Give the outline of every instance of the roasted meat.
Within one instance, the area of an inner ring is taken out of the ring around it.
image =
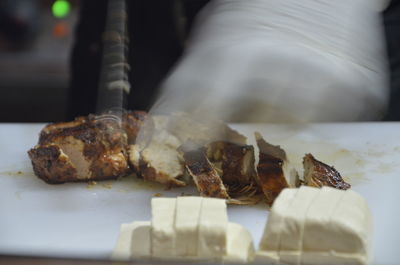
[[[206,155],[205,147],[201,147],[196,144],[192,142],[186,142],[186,143],[179,148],[179,149],[183,154],[185,165],[189,173],[192,177],[201,195],[207,197],[212,197],[228,199],[229,196],[225,187],[217,171],[208,159]]]
[[[255,194],[259,193],[260,189],[258,184],[255,166],[254,147],[249,145],[240,145],[233,143],[221,141],[214,142],[207,145],[207,156],[210,161],[215,167],[220,175],[230,197],[242,201],[242,203],[256,203],[259,198],[255,198]]]
[[[295,178],[297,174],[295,170],[290,167],[285,151],[279,146],[275,146],[268,143],[262,138],[261,134],[256,132],[255,135],[257,143],[259,150],[259,162],[257,166],[257,171],[262,190],[266,197],[268,205],[271,205],[275,199],[283,189],[289,187],[287,179]]]
[[[338,171],[335,168],[321,162],[316,159],[310,154],[306,154],[303,160],[304,172],[304,180],[306,185],[311,186],[317,187],[328,186],[344,190],[348,189],[352,186],[345,182]]]
[[[176,137],[167,131],[164,128],[168,118],[163,116],[151,116],[152,121],[151,130],[146,131],[146,135],[152,135],[143,142],[143,137],[139,138],[137,143],[129,146],[129,161],[136,174],[146,180],[152,181],[164,184],[169,187],[186,186],[186,184],[182,179],[185,172],[183,162],[177,149],[182,144]]]
[[[137,129],[145,118],[145,114],[141,112],[129,112],[120,119],[113,115],[90,115],[86,117],[80,117],[73,121],[69,122],[52,124],[48,125],[41,131],[38,144],[27,153],[31,159],[35,174],[40,178],[49,183],[59,183],[94,180],[113,179],[128,174],[129,170],[127,155],[127,150],[128,137],[132,141],[135,139],[138,131]]]

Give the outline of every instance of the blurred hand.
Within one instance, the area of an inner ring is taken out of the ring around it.
[[[209,3],[198,17],[196,26],[188,43],[185,54],[165,82],[153,111],[167,113],[183,111],[202,117],[210,116],[232,122],[305,122],[370,120],[379,119],[385,111],[388,95],[386,62],[383,37],[380,22],[379,12],[384,6],[385,1],[369,0],[340,1],[324,0],[288,0],[284,1],[268,0],[215,0]]]

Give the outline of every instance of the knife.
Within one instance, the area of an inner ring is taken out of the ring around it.
[[[121,119],[123,113],[125,113],[127,105],[127,97],[130,92],[130,84],[128,74],[130,67],[128,63],[128,44],[129,42],[127,26],[127,20],[128,16],[125,0],[109,0],[107,9],[106,26],[102,36],[103,46],[101,72],[97,98],[96,113],[102,117],[109,116]]]

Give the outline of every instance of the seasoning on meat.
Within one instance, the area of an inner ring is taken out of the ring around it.
[[[351,185],[345,182],[338,171],[335,168],[321,162],[316,159],[310,154],[306,154],[303,160],[304,172],[304,176],[305,184],[309,186],[319,187],[326,186],[334,187],[335,188],[345,190],[350,189]]]

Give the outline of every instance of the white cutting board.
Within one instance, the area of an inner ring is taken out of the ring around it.
[[[0,254],[35,255],[99,258],[108,258],[116,240],[121,223],[137,220],[150,220],[150,198],[156,195],[169,196],[184,194],[198,194],[193,188],[167,190],[156,184],[147,184],[133,177],[129,177],[119,181],[110,181],[89,185],[85,183],[77,183],[57,185],[48,185],[33,175],[30,162],[26,152],[37,142],[39,132],[44,124],[0,124]],[[374,217],[374,237],[373,244],[374,264],[397,264],[400,259],[400,191],[400,123],[349,123],[344,124],[294,125],[239,125],[233,126],[250,137],[250,142],[254,143],[252,133],[256,130],[262,133],[267,141],[284,146],[293,163],[301,169],[301,157],[309,151],[319,159],[337,168],[348,180],[356,191],[360,193],[367,199]],[[250,230],[257,246],[262,234],[267,217],[266,207],[262,205],[255,206],[229,206],[229,220],[242,224]]]

